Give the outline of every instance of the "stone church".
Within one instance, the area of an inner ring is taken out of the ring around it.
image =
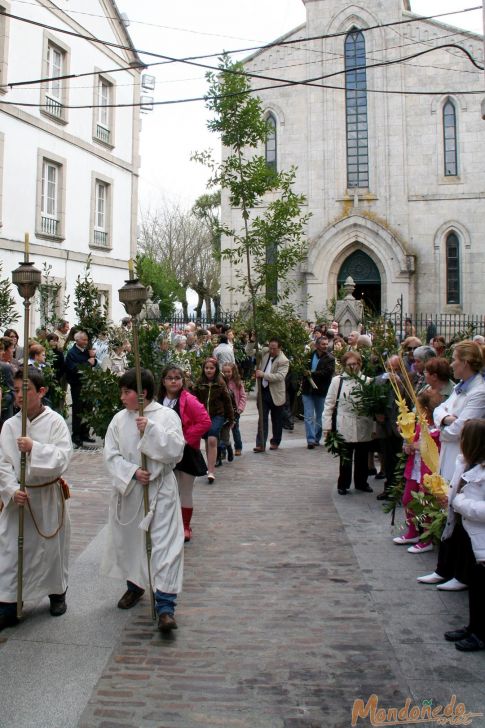
[[[404,310],[410,313],[485,313],[485,122],[481,116],[484,99],[483,37],[452,27],[436,19],[424,20],[413,14],[409,0],[366,0],[357,5],[346,0],[304,0],[307,22],[244,61],[246,69],[252,73],[300,83],[278,87],[278,82],[252,78],[252,88],[267,87],[259,92],[271,132],[261,154],[280,171],[297,166],[296,190],[305,195],[311,217],[307,227],[308,256],[295,275],[299,285],[295,300],[302,316],[311,318],[334,296],[349,274],[356,282],[355,296],[363,299],[374,311],[391,311],[402,296]],[[226,260],[222,267],[222,307],[227,310],[236,309],[241,302],[229,289],[234,280],[234,271]],[[226,198],[222,210],[223,222],[235,228],[240,227],[240,211],[230,209]]]

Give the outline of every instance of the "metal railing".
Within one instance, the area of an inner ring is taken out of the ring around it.
[[[46,94],[45,101],[45,110],[50,114],[59,118],[61,118],[63,113],[63,105],[57,100],[47,95]]]
[[[94,245],[102,247],[109,247],[109,242],[108,231],[94,230],[93,243]]]
[[[384,318],[392,324],[399,339],[403,340],[406,336],[415,335],[424,342],[428,342],[435,336],[443,336],[448,343],[454,340],[472,337],[477,334],[485,335],[485,315],[453,313],[436,313],[432,314],[421,312],[413,314],[404,313],[399,300],[396,308],[391,312],[382,314]]]
[[[100,141],[104,143],[109,144],[110,142],[110,130],[99,124],[97,124],[96,127],[96,138]]]
[[[47,235],[55,236],[59,236],[59,220],[49,217],[41,215],[41,232]]]

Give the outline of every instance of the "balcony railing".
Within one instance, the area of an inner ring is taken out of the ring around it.
[[[94,230],[94,240],[93,238],[94,245],[102,247],[109,247],[108,232],[99,230]]]
[[[110,130],[99,124],[97,124],[96,127],[96,138],[104,143],[109,144],[110,142]]]
[[[41,216],[41,232],[47,235],[55,236],[59,236],[59,221],[54,218],[43,216]]]
[[[47,95],[46,94],[45,101],[45,110],[52,115],[61,118],[63,113],[63,105],[57,100]]]

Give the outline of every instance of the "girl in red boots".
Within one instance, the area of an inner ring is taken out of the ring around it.
[[[413,512],[407,507],[412,500],[413,492],[424,490],[422,484],[424,475],[429,474],[430,470],[423,462],[420,455],[421,433],[421,426],[417,424],[413,443],[404,445],[404,451],[408,456],[404,472],[405,487],[402,499],[402,503],[406,513],[406,529],[405,533],[392,539],[396,545],[409,545],[408,551],[412,553],[423,553],[433,549],[433,542],[420,542],[420,533],[413,520],[414,516]],[[427,420],[430,435],[439,447],[440,443],[439,436],[439,430],[434,426],[433,417],[433,411],[442,401],[442,395],[428,388],[418,396],[418,401]]]
[[[188,392],[185,387],[185,375],[183,369],[175,364],[168,364],[162,372],[159,390],[159,403],[172,409],[178,414],[181,420],[184,438],[186,442],[182,459],[176,466],[174,470],[178,485],[184,528],[185,542],[190,541],[192,534],[190,524],[193,512],[193,489],[195,477],[205,475],[207,471],[204,459],[200,450],[200,438],[211,428],[211,420],[206,409],[195,396]]]

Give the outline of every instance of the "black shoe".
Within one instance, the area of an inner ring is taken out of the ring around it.
[[[376,474],[375,477],[376,480],[381,480],[386,478],[385,473],[381,472],[380,472]]]
[[[308,443],[307,445],[307,449],[311,450],[314,449],[315,445],[312,443]]]
[[[456,642],[465,639],[470,636],[470,630],[466,627],[464,628],[452,631],[448,631],[444,633],[445,640],[452,642]]]
[[[66,598],[66,593],[62,594],[53,594],[49,595],[50,605],[50,615],[56,617],[61,616],[65,613],[67,609]]]
[[[0,615],[0,631],[6,628],[16,626],[19,620],[17,618],[15,613],[10,614],[4,614]]]
[[[361,487],[355,487],[355,490],[362,491],[360,492],[372,493],[373,491],[373,490],[367,483],[365,486]]]
[[[216,460],[215,467],[221,467],[222,465],[222,461],[220,457]]]
[[[127,590],[121,598],[117,604],[118,608],[123,609],[129,609],[136,605],[136,604],[143,596],[145,590],[141,590],[136,591],[132,590]]]
[[[464,639],[455,642],[455,648],[461,651],[468,652],[483,650],[485,650],[485,642],[480,639],[479,637],[472,633],[470,633],[469,636]]]
[[[384,490],[384,491],[377,495],[376,498],[376,499],[380,501],[387,500],[391,500],[391,497],[388,491]]]
[[[347,489],[338,488],[338,491],[337,491],[339,495],[345,495],[349,492],[348,491]]]
[[[72,437],[72,443],[74,447],[81,448],[83,447],[83,441],[81,438],[77,437]]]
[[[227,458],[228,462],[232,462],[234,459],[234,454],[233,450],[232,445],[227,445]]]

